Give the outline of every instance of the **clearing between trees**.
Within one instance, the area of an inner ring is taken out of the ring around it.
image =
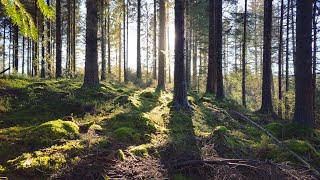
[[[111,81],[105,82],[95,89],[81,88],[82,79],[43,80],[19,78],[10,79],[0,79],[0,175],[12,179],[150,179],[285,179],[317,179],[317,172],[320,166],[320,131],[315,129],[310,137],[310,129],[287,122],[246,110],[235,102],[227,99],[222,101],[214,100],[213,96],[190,92],[187,97],[192,109],[188,111],[177,111],[172,108],[172,92],[150,88],[139,88],[132,84],[123,84]],[[245,117],[256,123],[285,145],[281,146],[262,130],[245,120],[241,116]],[[294,152],[312,167],[307,167],[289,151]]]

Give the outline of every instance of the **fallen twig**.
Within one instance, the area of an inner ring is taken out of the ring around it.
[[[296,153],[289,149],[283,142],[279,140],[274,136],[267,130],[255,122],[251,120],[247,117],[240,113],[236,111],[231,110],[230,112],[235,115],[239,117],[240,119],[244,120],[249,123],[253,125],[258,128],[265,133],[279,146],[286,150],[291,154],[298,160],[302,163],[309,169],[318,177],[316,178],[320,178],[320,174],[319,171],[312,167],[304,158],[300,156]]]

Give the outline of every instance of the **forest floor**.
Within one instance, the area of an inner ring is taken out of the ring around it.
[[[310,137],[310,129],[292,124],[285,120],[281,120],[257,114],[244,109],[232,100],[216,101],[212,96],[190,92],[188,98],[193,111],[177,111],[171,108],[172,96],[171,91],[159,91],[154,88],[140,88],[132,84],[126,85],[111,81],[103,83],[100,88],[94,89],[81,88],[82,83],[81,79],[43,80],[37,80],[18,78],[10,79],[0,79],[0,177],[9,177],[9,179],[160,179],[166,178],[179,180],[184,179],[317,179],[313,173],[283,147],[279,146],[268,136],[258,128],[236,116],[232,112],[236,111],[241,113],[269,131],[286,145],[289,149],[297,154],[319,171],[320,167],[320,129],[313,130]]]

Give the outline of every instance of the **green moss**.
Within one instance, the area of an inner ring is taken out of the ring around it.
[[[285,141],[285,142],[289,148],[293,151],[297,153],[304,154],[308,153],[315,154],[316,154],[316,150],[315,149],[309,142],[301,140],[292,139],[290,140]]]
[[[282,137],[283,133],[283,125],[279,123],[271,123],[265,126],[265,128],[270,132],[277,137]]]
[[[152,99],[155,97],[154,92],[150,91],[145,91],[141,93],[140,96],[141,97],[145,98]]]
[[[6,172],[6,168],[4,166],[0,165],[0,174],[2,174]]]
[[[27,134],[26,141],[29,145],[36,146],[47,146],[52,145],[58,141],[62,139],[74,139],[78,137],[79,133],[79,128],[75,123],[68,121],[56,120],[54,121],[50,121],[42,124],[31,129],[29,133]]]
[[[262,136],[261,135],[261,131],[260,131],[257,129],[251,126],[246,126],[246,128],[245,132],[247,132],[250,136],[254,138]]]
[[[313,132],[313,130],[312,129],[301,124],[296,123],[293,123],[289,124],[284,127],[285,131],[284,133],[286,138],[290,138],[305,137],[309,137]]]
[[[228,128],[227,128],[224,126],[218,126],[214,129],[214,133],[218,132],[221,133],[227,133],[229,131]]]
[[[117,139],[125,142],[135,141],[139,141],[140,137],[141,137],[139,133],[138,133],[133,129],[129,127],[123,127],[116,129],[114,132]]]
[[[36,151],[31,153],[24,153],[12,160],[7,161],[8,166],[11,171],[22,171],[28,174],[28,173],[33,174],[40,171],[47,172],[53,172],[58,170],[64,166],[69,163],[75,163],[80,160],[76,154],[79,154],[84,147],[79,141],[71,141],[59,146],[56,145],[40,151]]]
[[[121,161],[125,161],[126,159],[126,157],[124,153],[121,149],[118,149],[116,155],[117,153],[117,158]]]
[[[143,144],[141,145],[130,148],[130,152],[137,156],[145,157],[149,155],[148,150],[150,147],[149,145]]]
[[[94,124],[90,126],[89,129],[91,130],[98,131],[102,131],[103,129],[100,125],[96,124]]]

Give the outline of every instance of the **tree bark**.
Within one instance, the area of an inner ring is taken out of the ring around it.
[[[100,16],[101,26],[101,59],[101,81],[107,80],[106,79],[106,46],[105,48],[106,42],[106,36],[105,32],[106,28],[106,23],[104,15],[105,15],[105,0],[101,0],[100,4],[101,6]]]
[[[297,19],[296,32],[297,34],[296,39],[297,47],[296,51],[295,70],[296,68],[295,77],[295,90],[296,94],[295,99],[295,106],[294,121],[313,128],[314,122],[314,117],[313,96],[312,71],[312,14],[313,2],[310,0],[297,0]]]
[[[262,103],[261,107],[260,112],[266,114],[274,114],[272,102],[271,85],[272,81],[271,58],[271,48],[272,28],[272,0],[264,0],[264,31],[263,36],[264,40],[263,45],[263,74],[262,95]]]
[[[108,74],[111,75],[111,45],[110,38],[111,40],[110,33],[110,1],[107,1],[107,28],[108,44]]]
[[[3,24],[3,55],[2,53],[3,59],[3,63],[2,61],[3,65],[3,69],[1,70],[5,70],[5,65],[6,53],[5,49],[6,51],[6,24],[4,19]]]
[[[160,6],[159,11],[159,18],[160,22],[159,27],[160,28],[159,35],[159,53],[158,51],[159,56],[158,80],[158,88],[161,89],[165,89],[165,85],[166,73],[165,69],[166,59],[167,53],[166,55],[167,50],[166,41],[166,27],[167,23],[166,22],[166,0],[160,0],[159,5]]]
[[[187,95],[186,82],[185,75],[184,54],[184,0],[175,0],[175,36],[175,53],[174,82],[174,99],[173,101],[174,107],[178,109],[183,108],[189,108],[189,104],[187,100]]]
[[[62,47],[61,30],[61,0],[56,0],[56,78],[61,78],[62,76]]]
[[[154,25],[153,30],[153,79],[157,79],[157,48],[156,50],[157,46],[156,44],[157,42],[157,0],[154,0],[154,15],[153,19],[154,17],[153,27]]]
[[[207,83],[206,92],[211,94],[216,93],[217,85],[217,69],[216,71],[217,63],[215,60],[216,60],[214,56],[214,50],[215,52],[214,45],[214,41],[215,37],[214,36],[215,20],[214,15],[215,17],[215,4],[213,0],[210,0],[209,3],[209,49],[208,66],[207,79]]]
[[[13,32],[14,40],[14,50],[13,55],[14,53],[13,66],[14,70],[18,73],[18,50],[19,42],[18,44],[19,40],[18,42],[19,38],[19,29],[17,25],[14,25],[14,34]]]
[[[138,5],[137,8],[137,79],[141,79],[142,74],[141,69],[141,45],[140,47],[141,35],[140,33],[141,29],[141,0],[137,0]]]
[[[215,31],[214,45],[215,54],[214,56],[217,67],[217,87],[216,98],[219,99],[223,99],[224,97],[223,77],[222,56],[222,25],[223,27],[222,20],[222,0],[216,0],[215,3],[216,3],[215,8],[215,14],[214,19],[215,17],[214,23],[215,21],[215,27],[214,31]]]
[[[246,49],[247,49],[246,45],[247,27],[247,0],[245,0],[245,7],[244,18],[243,35],[243,39],[242,56],[242,104],[245,108],[247,106],[246,103]]]
[[[97,36],[98,14],[98,2],[95,0],[86,0],[87,11],[86,20],[86,46],[85,65],[84,86],[91,87],[95,87],[99,86],[98,66],[97,57]]]
[[[286,26],[286,64],[285,69],[286,67],[285,74],[285,93],[286,91],[285,100],[285,119],[289,119],[289,100],[287,96],[287,95],[289,91],[289,32],[290,26],[289,28],[290,20],[290,1],[288,0],[287,5],[287,16],[286,21],[287,19]]]
[[[278,115],[281,119],[282,117],[282,66],[283,44],[283,25],[284,7],[284,0],[281,0],[281,7],[280,23],[280,27],[279,32],[280,30],[279,39],[278,57],[278,97],[279,101],[278,106]]]

